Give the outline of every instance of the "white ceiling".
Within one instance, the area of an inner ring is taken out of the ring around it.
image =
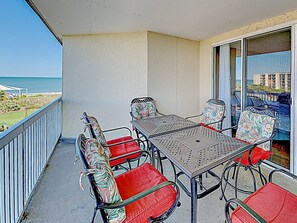
[[[33,3],[56,35],[60,37],[64,35],[112,33],[146,31],[152,31],[195,40],[199,40],[235,29],[297,9],[297,0],[27,0],[25,1]]]

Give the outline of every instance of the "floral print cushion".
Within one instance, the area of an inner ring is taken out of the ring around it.
[[[238,128],[236,134],[236,138],[243,140],[252,144],[266,139],[270,137],[272,137],[271,136],[273,132],[275,119],[267,115],[258,114],[250,111],[243,111],[240,117],[238,124]],[[271,147],[271,142],[267,142],[257,146],[259,147],[266,151],[269,151]]]
[[[102,199],[106,203],[116,203],[122,201],[114,176],[113,172],[109,164],[109,160],[105,153],[104,149],[96,139],[88,139],[86,142],[85,153],[85,157],[90,169],[94,171],[92,171],[97,189]],[[108,221],[111,223],[120,223],[124,221],[126,217],[125,208],[119,208],[117,209],[104,209],[108,217]]]
[[[143,119],[147,118],[156,117],[157,113],[156,112],[156,106],[154,102],[152,101],[148,101],[150,102],[133,103],[131,106],[131,112],[134,118],[139,119]]]
[[[95,135],[97,140],[101,143],[104,147],[105,152],[109,159],[111,157],[111,153],[109,149],[106,145],[107,145],[107,143],[106,139],[98,122],[96,118],[91,116],[88,116],[89,121]]]
[[[223,105],[219,105],[214,103],[208,102],[206,105],[202,114],[201,120],[200,122],[204,124],[207,124],[219,121],[223,118],[225,110],[225,106]],[[220,122],[210,125],[212,127],[216,129],[216,130],[220,130],[222,128],[222,124],[223,123]]]

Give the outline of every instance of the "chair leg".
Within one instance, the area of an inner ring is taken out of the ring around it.
[[[236,167],[236,164],[235,163],[231,164],[232,160],[230,160],[225,166],[222,173],[221,180],[221,193],[222,193],[220,197],[219,198],[221,201],[224,198],[225,201],[227,201],[227,199],[225,195],[225,193],[228,183],[230,172],[231,169]]]
[[[261,168],[262,167],[258,166],[259,175],[260,175],[261,182],[263,186],[267,183],[267,180],[262,173]]]
[[[235,187],[235,198],[239,198],[237,197],[238,191],[238,178],[240,166],[240,163],[238,163],[236,174],[235,179],[234,185]]]
[[[234,166],[234,171],[233,172],[232,179],[234,180],[236,170],[236,166]]]
[[[201,192],[203,189],[202,175],[202,174],[198,176],[199,181],[200,183],[199,182]]]
[[[252,167],[247,167],[249,170],[253,178],[253,179],[254,193],[257,189],[255,176],[252,169],[250,168]]]
[[[97,209],[95,207],[94,210],[92,218],[91,223],[94,223],[95,218],[97,211]]]

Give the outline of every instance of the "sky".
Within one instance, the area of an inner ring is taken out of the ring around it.
[[[290,51],[282,51],[284,52],[269,53],[265,54],[261,54],[250,56],[248,56],[247,61],[247,79],[252,80],[253,80],[253,75],[255,74],[268,73],[280,73],[284,72],[286,73],[290,73],[291,53]],[[237,57],[236,60],[236,79],[239,80],[241,79],[241,57]]]
[[[0,77],[61,77],[62,71],[62,47],[60,44],[35,13],[24,0],[0,0],[1,7],[0,8]]]

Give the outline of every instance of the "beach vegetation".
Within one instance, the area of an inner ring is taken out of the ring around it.
[[[20,121],[38,109],[46,105],[60,96],[60,94],[42,94],[26,95],[10,97],[9,93],[4,92],[4,93],[0,91],[0,132]]]

